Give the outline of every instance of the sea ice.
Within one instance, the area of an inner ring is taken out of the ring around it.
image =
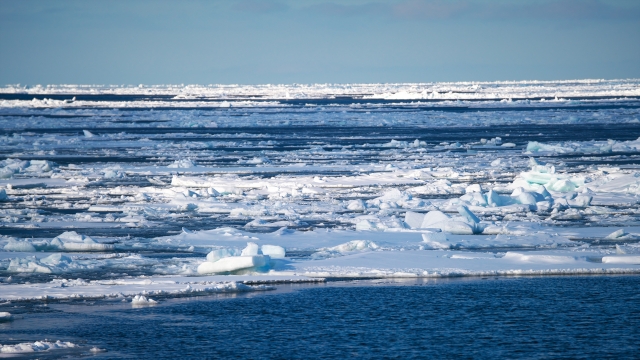
[[[13,317],[11,313],[7,312],[0,312],[0,322],[5,322],[13,320]]]
[[[619,256],[606,256],[602,257],[602,263],[611,264],[627,264],[640,265],[640,256],[626,255],[628,256],[621,255],[617,255]]]
[[[197,271],[200,274],[222,273],[233,272],[239,270],[264,267],[268,265],[270,260],[269,256],[259,255],[255,255],[253,256],[237,256],[227,257],[220,259],[215,262],[204,262],[198,266]]]
[[[64,349],[73,348],[77,346],[76,344],[69,342],[55,341],[57,342],[51,342],[44,340],[46,341],[38,341],[31,343],[21,343],[13,345],[4,345],[0,344],[0,354],[19,354],[48,351],[60,349]]]
[[[154,300],[146,297],[142,295],[137,295],[132,299],[131,304],[134,306],[147,306],[156,305],[157,303],[158,302]]]
[[[112,250],[115,246],[108,244],[101,244],[96,242],[88,236],[78,234],[74,231],[68,231],[70,232],[65,232],[51,240],[50,245],[61,250],[70,251],[103,251]]]
[[[242,256],[251,256],[262,255],[262,254],[259,247],[256,243],[252,242],[248,242],[246,247],[242,250],[241,255]]]
[[[21,241],[10,238],[4,248],[5,251],[22,252],[35,252],[36,248],[28,241]]]
[[[284,259],[286,254],[286,252],[284,248],[280,246],[274,245],[263,245],[262,244],[261,249],[262,254],[269,256],[272,259]]]

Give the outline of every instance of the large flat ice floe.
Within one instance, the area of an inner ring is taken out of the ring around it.
[[[640,273],[640,124],[640,82],[634,79],[465,83],[230,86],[90,86],[6,87],[0,90],[0,176],[0,300],[124,299],[137,306],[148,306],[167,297],[266,290],[278,282],[310,282],[341,278],[554,275]]]

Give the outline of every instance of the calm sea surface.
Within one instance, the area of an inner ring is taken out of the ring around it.
[[[156,307],[132,308],[130,304],[54,304],[19,308],[21,318],[0,326],[0,344],[47,339],[71,341],[83,346],[83,352],[66,353],[70,356],[83,356],[92,345],[108,350],[94,356],[104,358],[295,358],[531,358],[640,358],[640,276],[580,277],[512,278],[406,282],[402,284],[379,282],[336,283],[311,286],[280,286],[278,291],[258,294],[169,300]]]

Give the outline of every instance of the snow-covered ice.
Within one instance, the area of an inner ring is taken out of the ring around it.
[[[0,90],[0,200],[0,299],[7,301],[59,299],[125,298],[134,303],[190,294],[267,290],[271,282],[317,281],[326,278],[640,273],[640,121],[638,117],[640,81],[632,80],[599,80],[459,83],[232,86],[8,86]]]

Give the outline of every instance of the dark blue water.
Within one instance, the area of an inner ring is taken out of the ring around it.
[[[114,358],[265,358],[472,358],[638,358],[640,347],[640,276],[620,276],[616,277],[566,277],[485,279],[416,283],[410,286],[354,286],[330,285],[311,287],[285,293],[221,299],[217,298],[182,300],[151,308],[134,309],[123,306],[71,306],[66,310],[31,311],[22,319],[0,328],[0,339],[38,338],[61,339],[108,349],[99,357]]]

